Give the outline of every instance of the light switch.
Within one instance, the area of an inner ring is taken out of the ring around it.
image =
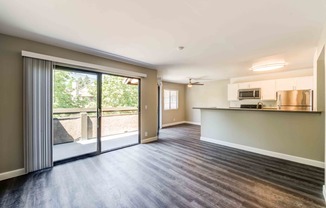
[[[148,107],[146,104],[145,107],[146,111]]]

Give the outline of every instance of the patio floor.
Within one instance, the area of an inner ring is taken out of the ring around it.
[[[53,145],[53,159],[54,161],[58,161],[85,154],[92,153],[97,151],[97,139],[89,139],[91,140],[86,140],[75,142],[59,144]],[[134,144],[138,144],[138,131],[134,131],[136,132],[130,132],[122,134],[110,136],[106,136],[101,138],[102,142],[102,151],[106,151]]]

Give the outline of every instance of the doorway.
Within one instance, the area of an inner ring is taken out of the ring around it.
[[[140,116],[139,107],[140,80],[138,79],[112,75],[58,66],[55,66],[53,73],[53,162],[63,161],[83,156],[94,155],[139,143],[139,120]]]

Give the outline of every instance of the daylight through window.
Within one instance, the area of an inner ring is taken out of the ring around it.
[[[164,90],[164,110],[177,109],[178,109],[178,91],[176,90]]]

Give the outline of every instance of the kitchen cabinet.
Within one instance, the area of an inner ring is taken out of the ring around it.
[[[261,100],[276,100],[276,93],[275,80],[266,80],[264,81],[256,81],[252,82],[238,83],[238,88],[241,89],[251,89],[260,88],[261,90]]]
[[[276,87],[275,80],[264,80],[266,81],[261,81],[260,85],[261,87],[261,100],[276,100]]]
[[[285,79],[280,79],[276,80],[276,91],[293,90],[294,90],[296,85],[296,81],[295,78],[287,78]]]
[[[299,77],[282,79],[272,80],[257,81],[253,82],[248,82],[233,84],[229,84],[228,87],[228,101],[238,101],[238,90],[241,89],[247,89],[260,88],[261,90],[261,100],[264,101],[273,101],[277,99],[276,94],[277,91],[292,90],[298,90],[313,89],[313,77],[311,76],[307,76],[303,77]]]
[[[239,89],[250,89],[257,88],[261,88],[261,82],[259,81],[254,81],[256,82],[251,82],[239,83],[238,85]]]
[[[238,84],[228,84],[228,101],[234,101],[238,100],[238,91],[239,87]]]
[[[248,82],[244,83],[239,83],[238,86],[239,89],[249,89],[250,87],[250,83]]]
[[[296,90],[300,90],[313,89],[313,77],[311,76],[308,76],[304,77],[300,77],[296,78]]]
[[[276,91],[293,90],[294,90],[313,89],[313,77],[311,76],[306,76],[304,77],[298,77],[294,78],[280,79],[276,80]]]
[[[253,82],[249,82],[249,86],[250,84],[249,89],[252,88],[261,88],[262,86],[262,82],[260,81],[257,81]]]

